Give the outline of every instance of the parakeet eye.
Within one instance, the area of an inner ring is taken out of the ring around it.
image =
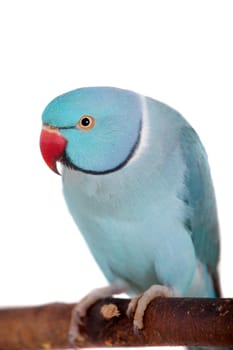
[[[95,124],[95,119],[91,116],[87,115],[83,115],[85,116],[82,116],[79,120],[77,125],[79,129],[85,130],[89,130],[93,128]]]

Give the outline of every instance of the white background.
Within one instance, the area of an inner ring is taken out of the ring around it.
[[[233,174],[232,166],[233,68],[233,19],[232,1],[142,0],[104,0],[78,0],[14,1],[8,0],[0,4],[0,60],[0,119],[1,189],[0,202],[1,208],[0,231],[0,305],[38,304],[53,301],[76,301],[91,289],[106,284],[105,280],[89,253],[65,206],[61,189],[61,178],[50,171],[41,158],[38,143],[41,125],[41,113],[48,102],[61,93],[83,86],[108,85],[131,89],[167,103],[181,112],[197,130],[208,152],[216,191],[222,235],[221,277],[225,296],[233,296],[232,266],[233,224],[232,220]]]

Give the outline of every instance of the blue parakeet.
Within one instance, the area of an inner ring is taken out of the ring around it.
[[[134,312],[134,327],[143,328],[143,315],[137,314],[137,305],[146,293],[149,301],[156,295],[179,296],[220,297],[220,288],[218,272],[219,250],[219,230],[214,190],[206,153],[196,132],[178,112],[165,104],[131,91],[109,87],[91,87],[78,89],[64,94],[54,99],[45,109],[42,117],[43,125],[40,141],[41,152],[47,165],[57,173],[57,160],[61,163],[64,196],[69,210],[85,239],[95,259],[111,286],[102,290],[104,296],[125,290],[131,296],[143,295],[130,304],[130,311]],[[90,299],[82,310],[78,310],[81,315],[94,299]],[[102,293],[99,289],[97,296]]]

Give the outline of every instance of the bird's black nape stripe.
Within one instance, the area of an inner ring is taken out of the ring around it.
[[[89,174],[98,175],[102,175],[111,173],[117,171],[121,169],[128,163],[135,153],[135,152],[137,149],[140,142],[142,125],[142,123],[141,121],[139,128],[138,137],[136,141],[128,155],[126,159],[118,165],[116,167],[109,169],[101,171],[96,171],[84,169],[74,165],[66,153],[67,152],[65,152],[60,161],[62,164],[68,168],[75,170],[76,170]]]

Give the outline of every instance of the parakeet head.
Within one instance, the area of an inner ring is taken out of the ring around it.
[[[42,156],[49,167],[57,173],[57,161],[70,168],[80,170],[84,172],[96,174],[102,174],[112,172],[118,170],[130,160],[136,150],[140,137],[142,114],[142,107],[140,96],[133,92],[116,88],[106,87],[92,87],[78,89],[59,96],[49,103],[45,109],[42,116],[43,126],[40,139],[40,145]]]

